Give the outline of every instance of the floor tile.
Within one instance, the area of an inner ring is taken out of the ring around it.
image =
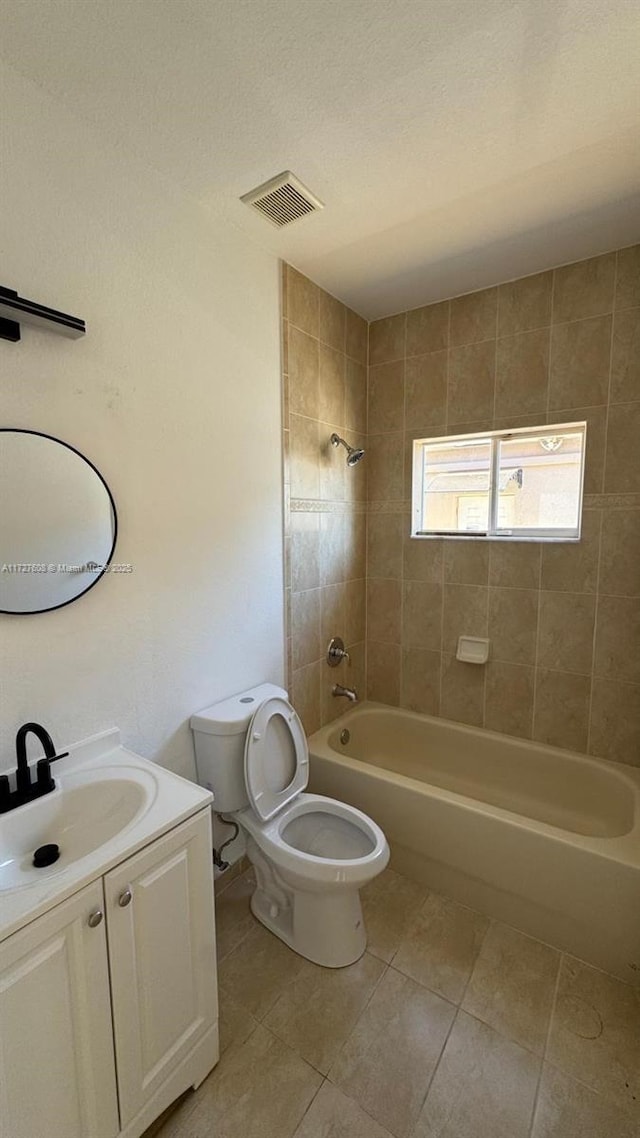
[[[330,1079],[397,1138],[405,1138],[410,1132],[416,1120],[455,1013],[453,1006],[391,967],[384,975],[373,996],[330,1070]]]
[[[485,917],[448,899],[432,894],[427,899],[412,923],[393,960],[393,966],[435,992],[456,1003],[461,999],[489,924]]]
[[[487,932],[462,1003],[463,1009],[488,1024],[507,1037],[538,1054],[542,1054],[546,1041],[560,959],[558,951],[502,924],[493,924]]]
[[[530,1052],[507,1040],[491,1028],[463,1012],[459,1012],[414,1131],[412,1138],[527,1138],[536,1094],[540,1063]]]
[[[562,957],[557,999],[553,1015],[546,1058],[562,1070],[625,1109],[633,1110],[640,1119],[640,995],[630,986],[571,957]]]
[[[389,1131],[380,1126],[355,1103],[329,1082],[325,1082],[318,1093],[295,1133],[294,1138],[391,1138]]]
[[[542,1077],[531,1138],[638,1138],[639,1130],[637,1120],[631,1118],[625,1111],[553,1067],[545,1063]]]
[[[219,987],[230,997],[242,1005],[258,1019],[262,1019],[303,966],[303,958],[291,950],[277,937],[257,922],[252,930],[233,951],[228,954],[221,962],[218,975]]]
[[[347,968],[335,969],[322,968],[305,961],[301,970],[279,998],[264,1020],[265,1025],[321,1072],[326,1074],[373,992],[386,966],[381,960],[365,952],[361,959]]]
[[[255,888],[255,880],[252,869],[238,877],[219,894],[215,898],[217,956],[219,961],[237,946],[255,926],[256,920],[251,914],[249,906],[250,898]]]
[[[180,1110],[170,1117],[158,1138],[252,1138],[293,1138],[294,1133],[321,1084],[322,1077],[289,1048],[264,1028],[260,1025],[240,1048],[228,1053],[196,1093],[196,1103],[189,1112],[180,1117]]]
[[[247,1009],[224,990],[219,990],[219,1027],[220,1049],[221,1056],[231,1048],[241,1046],[257,1026],[257,1022]]]
[[[396,873],[388,868],[361,891],[361,897],[368,940],[368,951],[386,961],[390,962],[417,911],[429,892],[426,888]]]

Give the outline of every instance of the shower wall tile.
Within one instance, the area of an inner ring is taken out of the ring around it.
[[[459,584],[466,584],[487,585],[489,577],[489,543],[471,543],[463,541],[449,541],[444,544],[444,581]]]
[[[367,656],[366,663],[367,685],[367,698],[394,706],[398,706],[400,697],[401,660],[401,650],[399,644],[379,643],[367,638]]]
[[[428,354],[407,358],[405,366],[405,387],[404,428],[412,433],[414,437],[428,436],[435,433],[431,428],[444,427],[446,420],[448,351],[437,351]]]
[[[313,337],[318,338],[319,332],[319,298],[320,290],[317,285],[289,265],[286,270],[287,278],[286,286],[287,304],[287,317],[290,323]]]
[[[346,361],[345,382],[345,429],[366,433],[367,427],[367,372],[366,365],[348,357]]]
[[[444,589],[443,618],[443,651],[455,655],[459,638],[462,634],[477,637],[487,637],[489,589],[481,586],[445,584]]]
[[[442,540],[436,538],[422,541],[413,540],[410,536],[410,526],[408,514],[402,517],[403,575],[406,580],[430,581],[436,583],[441,583],[443,578],[443,560],[445,544]]]
[[[401,579],[402,575],[402,551],[403,516],[396,513],[378,513],[369,515],[367,527],[367,574],[372,577]]]
[[[591,686],[590,677],[537,668],[533,737],[538,741],[584,753],[587,749],[590,693]]]
[[[535,668],[491,660],[487,666],[484,717],[484,728],[502,733],[523,738],[531,738],[533,726],[533,716],[535,681]]]
[[[319,310],[318,314],[319,328],[318,334],[321,341],[344,355],[346,348],[346,308],[341,302],[325,291],[320,288],[319,293]]]
[[[319,376],[318,417],[321,421],[338,426],[342,428],[345,422],[345,358],[344,354],[325,344],[320,343],[319,348]]]
[[[619,251],[617,257],[617,270],[615,304],[616,309],[640,305],[640,244]]]
[[[606,458],[604,487],[605,493],[640,493],[640,466],[636,458],[637,443],[640,436],[640,402],[610,406],[606,440]]]
[[[640,307],[617,311],[614,317],[613,330],[611,389],[610,397],[612,403],[626,403],[640,400]]]
[[[388,643],[399,644],[401,639],[401,584],[398,580],[369,578],[367,584],[367,635],[373,640]]]
[[[521,543],[490,543],[489,556],[490,560],[489,581],[491,585],[504,587],[538,589],[540,585],[540,569],[542,549],[540,544],[533,542],[523,542]],[[485,543],[480,543],[482,548]]]
[[[610,366],[612,330],[612,316],[603,316],[556,325],[552,328],[549,385],[549,409],[581,405],[588,406],[603,405],[607,403]]]
[[[590,754],[610,760],[640,766],[640,686],[596,677],[593,684],[591,713]]]
[[[332,447],[330,437],[334,431],[354,447],[366,447],[368,327],[366,321],[290,266],[283,265],[282,300],[284,312],[282,354],[283,380],[283,468],[285,519],[285,596],[287,604],[287,682],[292,700],[309,734],[344,711],[346,702],[331,695],[334,682],[355,687],[361,697],[365,695],[366,573],[366,535],[367,463],[347,468],[345,449]],[[352,657],[335,671],[326,662],[327,644],[332,637],[341,635]]]
[[[443,654],[442,665],[440,713],[445,718],[475,726],[483,726],[484,716],[485,669],[459,661],[453,656]]]
[[[498,288],[490,288],[453,299],[450,304],[449,346],[453,347],[496,338],[497,305]]]
[[[347,308],[345,313],[346,323],[346,336],[345,351],[347,356],[365,366],[368,362],[368,324],[363,318],[351,310]]]
[[[498,337],[508,336],[537,329],[550,327],[553,283],[553,272],[544,272],[500,285],[498,291]]]
[[[328,722],[347,707],[329,694],[336,679],[376,700],[640,766],[640,468],[635,458],[640,430],[640,245],[376,321],[371,326],[292,269],[286,275],[283,344],[284,445],[290,450],[284,485],[294,504],[287,527],[287,596],[291,597],[290,652],[298,663],[319,643],[320,657],[295,669],[295,689],[309,723]],[[413,438],[584,420],[588,423],[582,537],[579,543],[507,543],[409,538]],[[463,633],[490,636],[490,660],[484,669],[454,659],[458,636]],[[368,451],[364,462],[350,470],[327,440],[332,429]],[[345,638],[353,663],[333,672],[323,660],[328,632]],[[299,593],[319,596],[319,637],[312,604],[302,621]]]
[[[592,671],[593,647],[596,601],[594,595],[541,591],[540,596],[540,608],[538,634],[537,662],[539,667],[590,675]]]
[[[545,416],[547,407],[549,378],[550,329],[539,329],[501,338],[497,344],[495,416],[534,414]]]
[[[443,588],[440,584],[423,581],[404,580],[402,594],[402,645],[435,651],[442,651],[442,641]]]
[[[609,253],[604,255],[561,267],[555,270],[553,302],[553,323],[577,320],[610,312],[613,308],[616,266],[616,253]]]
[[[640,511],[621,509],[604,513],[602,520],[602,545],[600,559],[600,591],[605,594],[633,597],[640,597]]]
[[[405,313],[403,455],[397,421],[382,417],[376,379],[370,388],[369,483],[369,577],[402,575],[401,664],[400,699],[403,706],[426,709],[435,707],[435,657],[440,653],[440,715],[640,765],[640,510],[631,495],[640,494],[640,465],[634,460],[640,431],[640,246],[624,250]],[[579,543],[503,543],[409,538],[413,438],[584,420],[588,423],[582,537]],[[489,635],[491,660],[485,669],[462,664],[453,657],[458,634]],[[372,326],[377,354],[390,357],[399,376],[402,315]],[[369,376],[385,373],[375,364]]]
[[[415,309],[407,313],[406,334],[406,357],[420,356],[447,348],[449,344],[449,327],[450,301],[445,301]]]
[[[602,521],[601,510],[586,510],[583,514],[581,541],[576,543],[550,543],[542,545],[542,570],[541,585],[542,589],[564,592],[574,592],[595,593],[597,589],[600,552],[600,529]],[[617,519],[624,511],[617,511],[609,516]],[[606,554],[606,538],[602,548],[602,557]]]
[[[317,340],[294,326],[290,326],[287,337],[289,374],[289,405],[292,412],[314,418],[318,418],[319,402],[319,345]]]
[[[633,683],[640,683],[640,599],[626,597],[600,596],[598,602],[594,668],[596,675]]]
[[[400,700],[400,706],[409,710],[438,716],[440,707],[440,691],[441,655],[440,651],[432,651],[417,647],[403,647],[401,664],[402,668]]]
[[[369,327],[369,352],[368,361],[370,366],[404,358],[405,350],[406,313],[372,322]]]
[[[491,659],[499,661],[533,665],[536,661],[536,638],[538,623],[539,594],[537,590],[529,589],[492,587],[489,591],[489,604],[488,635],[491,642]]]
[[[368,433],[375,434],[402,431],[404,427],[404,360],[371,366],[369,373]]]
[[[473,421],[493,417],[496,361],[496,341],[495,339],[453,348],[449,353],[447,423],[459,425]],[[450,433],[454,433],[451,426]]]

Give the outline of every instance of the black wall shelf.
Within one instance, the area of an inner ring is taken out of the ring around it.
[[[21,337],[20,324],[25,324],[48,329],[69,338],[78,339],[86,333],[86,326],[83,320],[18,296],[18,292],[0,285],[0,338],[17,343]]]

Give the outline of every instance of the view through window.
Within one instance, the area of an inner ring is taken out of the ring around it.
[[[417,537],[441,535],[541,540],[578,540],[580,536],[586,431],[586,423],[581,422],[515,430],[418,440],[414,441],[412,535]]]

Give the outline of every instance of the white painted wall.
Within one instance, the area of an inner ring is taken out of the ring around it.
[[[59,745],[117,724],[127,746],[192,778],[195,770],[188,718],[192,711],[260,681],[283,682],[283,655],[278,264],[275,256],[253,246],[246,237],[205,213],[160,176],[128,155],[103,145],[96,132],[11,69],[0,68],[0,282],[37,301],[80,315],[88,322],[88,336],[77,342],[24,327],[20,346],[0,341],[0,424],[46,431],[74,445],[98,466],[115,496],[120,526],[116,560],[134,564],[133,574],[107,577],[74,605],[41,616],[0,616],[0,769],[12,765],[15,730],[28,718],[43,722]]]

